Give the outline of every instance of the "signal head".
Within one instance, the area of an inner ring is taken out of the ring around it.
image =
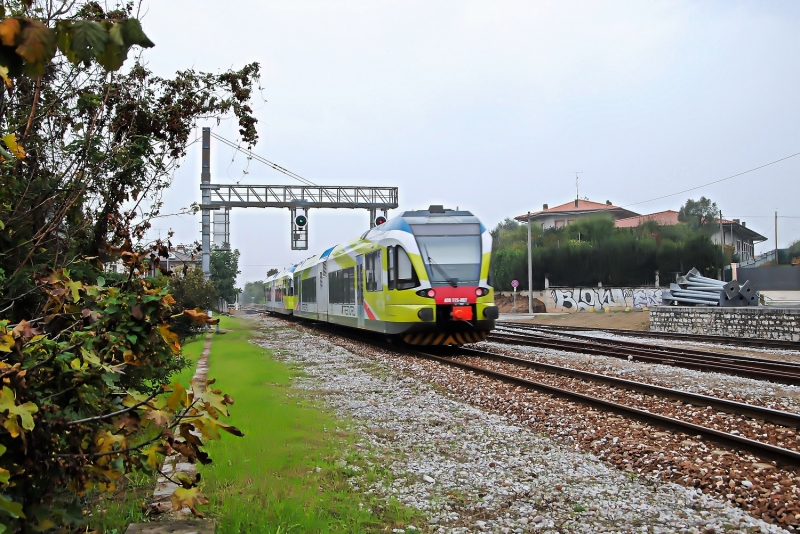
[[[304,227],[307,223],[307,219],[305,215],[298,215],[295,219],[295,224],[299,227]]]
[[[379,226],[385,223],[387,219],[386,218],[382,216],[378,216],[375,220],[375,221],[376,226]]]

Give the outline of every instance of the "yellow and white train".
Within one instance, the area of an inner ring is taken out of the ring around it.
[[[397,336],[412,345],[459,345],[483,340],[494,327],[498,314],[489,280],[492,239],[488,231],[471,212],[446,210],[441,206],[431,206],[428,210],[408,211],[364,233],[361,237],[343,245],[338,245],[268,278],[266,284],[268,312],[289,315]]]

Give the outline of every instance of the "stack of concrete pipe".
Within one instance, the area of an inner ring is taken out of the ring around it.
[[[741,285],[736,281],[726,282],[704,277],[694,268],[684,276],[679,276],[676,283],[670,284],[669,290],[662,291],[662,301],[665,305],[688,306],[699,305],[729,307],[757,306],[759,301],[759,294],[748,281]]]

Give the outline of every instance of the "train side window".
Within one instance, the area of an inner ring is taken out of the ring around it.
[[[312,277],[302,281],[301,290],[301,303],[315,303],[317,299],[316,298],[316,277]]]
[[[376,250],[365,255],[365,264],[366,286],[366,291],[382,291],[382,275],[381,252],[380,250]]]
[[[394,247],[396,254],[395,264],[397,273],[396,286],[398,290],[408,289],[416,287],[419,285],[419,281],[409,257],[405,250],[399,246]]]
[[[392,246],[393,247],[387,247],[388,281],[388,289],[392,290],[396,289],[396,247]]]

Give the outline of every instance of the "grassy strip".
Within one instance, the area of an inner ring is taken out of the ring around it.
[[[222,327],[228,334],[214,337],[211,354],[209,377],[218,379],[215,385],[235,399],[230,421],[247,434],[243,439],[225,435],[221,441],[208,443],[208,449],[214,463],[200,469],[204,481],[202,489],[211,502],[206,509],[217,522],[217,533],[259,532],[264,533],[307,532],[379,532],[399,528],[421,518],[418,512],[395,503],[387,505],[374,497],[354,491],[346,480],[358,471],[367,481],[386,478],[388,474],[351,451],[357,436],[338,430],[347,424],[337,420],[329,413],[300,396],[301,392],[291,389],[291,379],[300,373],[285,364],[271,359],[270,352],[248,342],[253,323],[244,319],[223,318]]]
[[[121,534],[130,523],[148,522],[150,518],[145,514],[146,509],[145,502],[151,497],[155,484],[155,479],[148,474],[135,472],[125,476],[125,480],[120,483],[117,491],[111,494],[101,493],[95,493],[87,497],[92,501],[91,512],[87,522],[90,529],[103,533],[114,534]],[[175,376],[172,381],[178,381],[188,388],[189,382],[194,374],[197,361],[201,355],[204,343],[204,336],[198,336],[183,346],[182,356],[192,363]]]

